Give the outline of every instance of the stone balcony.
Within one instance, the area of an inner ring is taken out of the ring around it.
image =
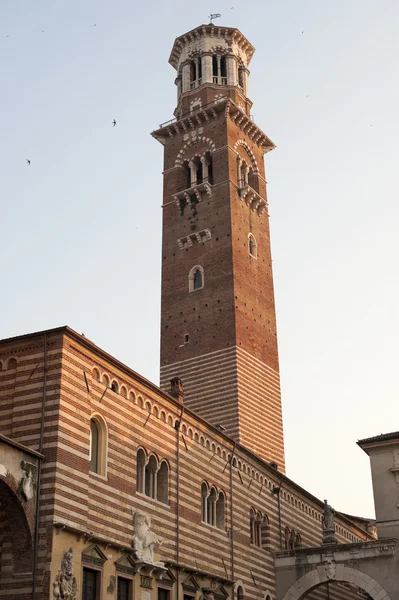
[[[202,181],[204,182],[194,184],[190,187],[186,189],[180,191],[173,195],[173,199],[175,200],[177,206],[180,208],[182,202],[185,202],[187,206],[191,207],[194,204],[200,202],[205,199],[211,199],[212,195],[212,185],[207,181]]]

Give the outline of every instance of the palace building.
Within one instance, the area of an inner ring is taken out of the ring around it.
[[[0,598],[19,600],[281,600],[301,600],[386,599],[371,579],[360,579],[335,563],[369,557],[390,556],[377,539],[375,522],[336,512],[329,543],[326,547],[325,504],[286,476],[267,193],[263,155],[274,148],[273,142],[252,120],[249,93],[249,65],[255,49],[239,30],[204,24],[176,39],[168,62],[176,69],[177,105],[174,118],[151,133],[164,147],[161,349],[160,388],[146,379],[67,326],[0,341]],[[320,573],[307,567],[320,561]]]

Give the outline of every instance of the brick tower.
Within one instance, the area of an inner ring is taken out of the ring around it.
[[[219,425],[233,438],[266,460],[275,462],[284,473],[284,449],[275,310],[265,173],[263,155],[274,148],[274,144],[251,119],[252,103],[248,97],[248,67],[255,49],[237,29],[210,25],[200,26],[176,39],[169,60],[177,72],[177,106],[174,119],[160,126],[152,135],[164,145],[163,240],[162,251],[161,364],[161,387],[169,391],[171,378],[178,376],[184,383],[184,404],[215,425]]]

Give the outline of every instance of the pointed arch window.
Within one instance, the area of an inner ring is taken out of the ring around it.
[[[201,266],[197,265],[190,270],[189,277],[189,292],[195,291],[204,288],[204,270]]]

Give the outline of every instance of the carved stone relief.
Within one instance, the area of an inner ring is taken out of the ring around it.
[[[140,561],[162,567],[164,567],[164,563],[158,562],[154,562],[154,552],[161,546],[162,542],[152,530],[151,532],[151,521],[149,515],[138,511],[133,513],[134,536],[132,544],[137,560]]]
[[[331,580],[336,579],[336,563],[333,558],[333,556],[326,556],[324,562],[324,566],[327,578]]]
[[[73,549],[71,548],[65,552],[61,561],[60,569],[53,584],[53,600],[77,600],[77,596],[78,590],[75,576],[73,574]]]

